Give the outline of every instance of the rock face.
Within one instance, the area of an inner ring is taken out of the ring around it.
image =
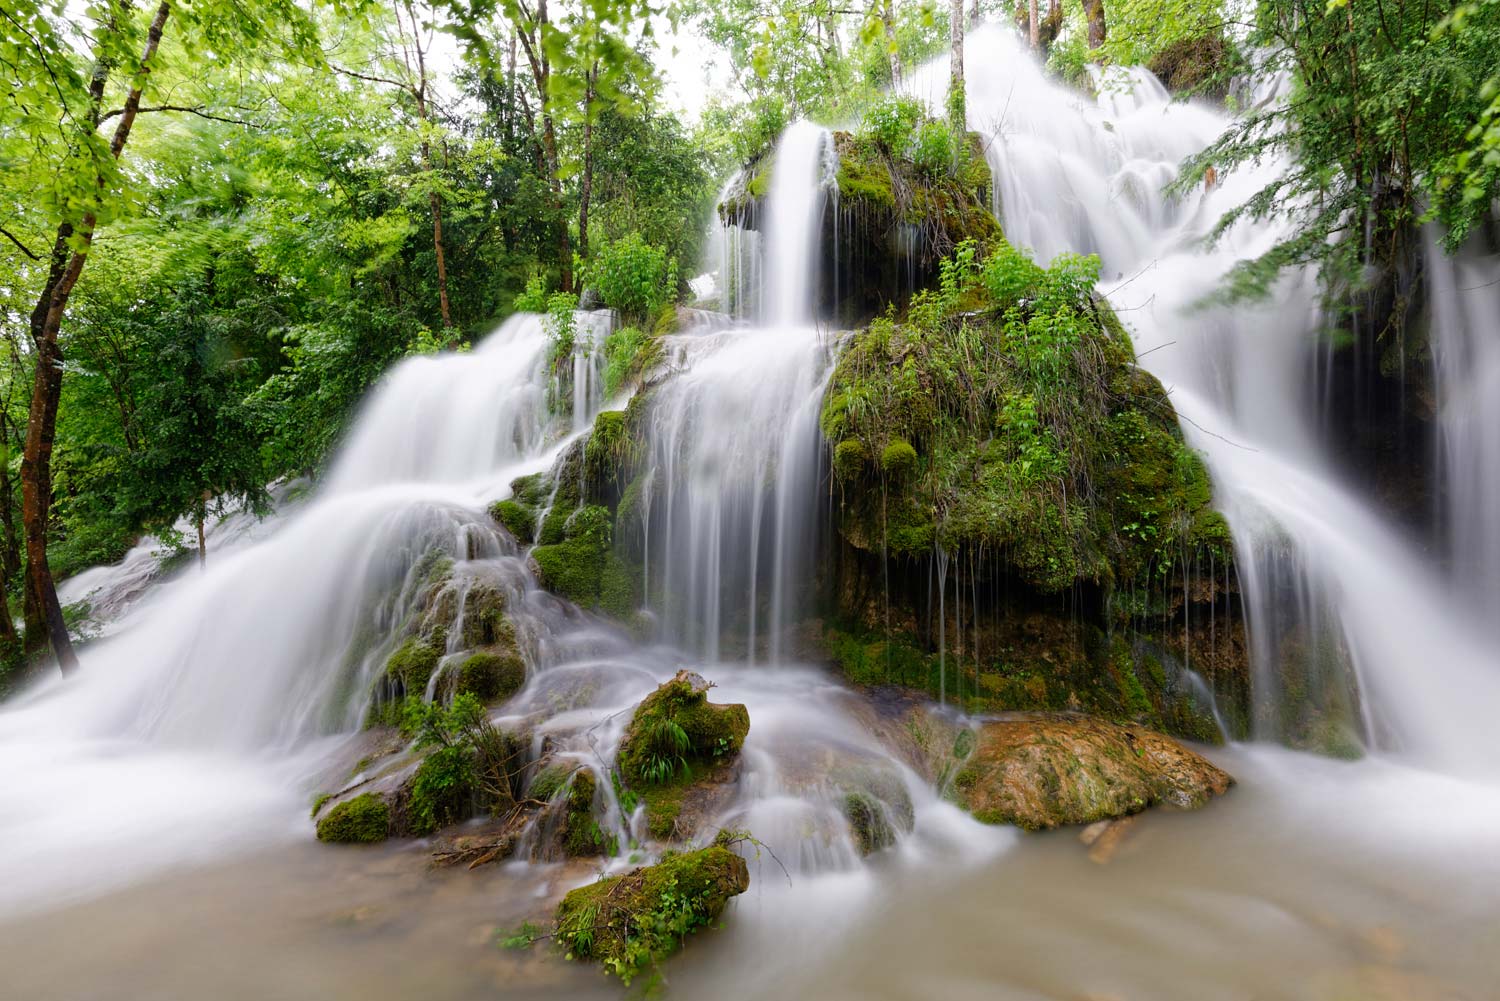
[[[956,799],[981,822],[1016,825],[1028,830],[1048,829],[1067,824],[1080,824],[1131,815],[1161,803],[1192,810],[1227,792],[1234,780],[1228,774],[1170,738],[1137,726],[1124,726],[1093,718],[1056,715],[1038,715],[985,723],[980,729],[972,754],[954,778],[953,788]]]
[[[749,889],[749,874],[745,861],[722,843],[698,851],[669,855],[656,865],[639,868],[625,875],[606,878],[567,893],[556,911],[556,937],[574,958],[597,960],[627,983],[638,973],[678,950],[687,934],[709,925],[721,914],[731,898]]]
[[[621,743],[618,758],[623,780],[641,795],[647,808],[648,831],[657,839],[691,837],[700,821],[730,790],[738,755],[751,724],[745,705],[707,702],[708,681],[684,670],[647,697],[637,709]]]

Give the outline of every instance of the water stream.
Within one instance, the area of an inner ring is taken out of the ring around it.
[[[1500,698],[1492,635],[1453,602],[1442,573],[1333,471],[1304,390],[1318,316],[1315,275],[1291,276],[1264,305],[1196,309],[1233,262],[1270,245],[1273,227],[1240,227],[1209,251],[1198,238],[1265,175],[1254,172],[1175,200],[1160,194],[1179,162],[1225,128],[1223,113],[1170,100],[1144,71],[1093,101],[1046,78],[1008,30],[981,26],[968,39],[970,125],[986,134],[1007,236],[1045,260],[1064,249],[1101,254],[1108,294],[1211,465],[1219,503],[1234,526],[1254,654],[1259,736],[1278,737],[1281,648],[1287,635],[1329,637],[1328,683],[1378,755],[1354,765],[1258,746],[1221,752],[1243,788],[1201,815],[1144,819],[1130,855],[1101,867],[1067,832],[1030,838],[977,824],[941,799],[870,732],[861,698],[797,655],[796,626],[823,517],[817,412],[839,339],[813,323],[815,243],[835,163],[827,130],[799,123],[781,139],[761,233],[725,227],[720,292],[748,322],[709,321],[671,336],[652,411],[643,578],[655,634],[647,643],[538,589],[521,546],[486,514],[518,476],[550,469],[604,408],[599,350],[611,318],[582,313],[565,404],[544,318],[517,315],[467,353],[405,360],[365,405],[325,482],[257,527],[233,519],[211,532],[209,565],[160,579],[144,550],[69,585],[72,600],[92,594],[111,635],[86,647],[76,680],[44,680],[0,711],[0,965],[19,997],[510,997],[611,994],[592,973],[494,950],[495,933],[540,898],[593,877],[588,867],[543,862],[431,876],[420,844],[340,851],[313,843],[307,803],[333,765],[347,768],[377,675],[406,622],[434,604],[420,593],[434,553],[451,561],[454,609],[479,585],[504,591],[529,680],[503,712],[537,722],[534,740],[596,772],[604,826],[623,840],[646,840],[613,794],[607,771],[632,706],[682,667],[714,680],[716,700],[746,703],[752,722],[738,785],[712,824],[750,828],[780,861],[756,860],[752,893],[734,903],[728,927],[677,965],[673,985],[684,997],[1333,998],[1479,998],[1493,985],[1494,955],[1454,939],[1468,929],[1493,945],[1500,922],[1477,888],[1497,872],[1478,835],[1500,821],[1500,793],[1460,776],[1493,769],[1489,717]],[[1500,599],[1493,519],[1483,517],[1500,483],[1482,308],[1446,290],[1477,284],[1494,264],[1462,257],[1435,280],[1445,443],[1458,577],[1483,607]],[[846,773],[873,776],[899,844],[862,861],[838,804]],[[940,107],[948,69],[942,59],[910,76],[911,90]]]

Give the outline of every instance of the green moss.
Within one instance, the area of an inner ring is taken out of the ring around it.
[[[845,479],[856,479],[863,470],[866,462],[866,451],[862,442],[854,439],[846,439],[835,446],[833,456],[833,468],[839,477]]]
[[[737,755],[751,725],[746,707],[739,704],[720,705],[707,702],[707,685],[687,672],[681,672],[650,695],[638,707],[622,740],[619,752],[620,769],[625,781],[635,788],[646,788],[663,772],[652,763],[665,757],[680,756],[690,768],[694,764],[708,764]],[[674,741],[664,736],[668,723],[680,730],[682,736]]]
[[[327,793],[321,793],[315,797],[310,812],[310,817],[315,819],[322,808],[329,800],[333,798],[333,794]]]
[[[577,768],[574,764],[560,761],[539,770],[531,782],[527,792],[528,797],[547,803],[564,787]]]
[[[533,541],[536,531],[536,516],[534,511],[511,499],[495,502],[489,509],[490,515],[508,531],[521,544],[528,545]]]
[[[558,906],[554,928],[558,942],[572,958],[597,960],[628,984],[639,972],[652,967],[680,948],[687,936],[709,925],[721,915],[729,899],[749,888],[749,874],[745,861],[728,848],[717,844],[703,850],[666,856],[656,865],[642,868],[622,876],[609,877],[569,892]]]
[[[342,843],[370,843],[382,841],[388,837],[390,816],[389,807],[381,797],[373,793],[366,793],[351,799],[337,804],[317,824],[317,836],[320,841]]]
[[[596,784],[593,775],[586,770],[578,770],[573,776],[567,799],[562,836],[563,849],[566,855],[573,858],[615,854],[616,846],[613,837],[606,835],[599,825],[593,813]]]
[[[875,798],[864,792],[849,792],[844,795],[841,805],[843,813],[850,827],[856,846],[862,855],[868,855],[895,843],[895,833],[886,819],[881,805]]]
[[[536,548],[532,554],[542,586],[585,608],[600,610],[620,618],[629,618],[637,606],[636,575],[612,548],[613,530],[609,509],[600,506],[591,506],[578,510],[567,524],[563,540]]]
[[[459,665],[456,692],[470,694],[484,702],[494,702],[508,698],[524,685],[526,678],[526,667],[523,659],[517,654],[480,651],[469,656]]]
[[[535,509],[547,504],[550,493],[550,482],[546,473],[535,473],[512,480],[511,487],[513,498],[518,504]]]
[[[881,454],[881,467],[889,477],[904,478],[916,469],[918,457],[913,445],[903,439],[897,438],[888,444]]]
[[[386,663],[385,673],[387,678],[400,684],[402,691],[408,694],[419,694],[425,691],[428,682],[443,653],[424,638],[418,636],[407,639],[391,654]]]

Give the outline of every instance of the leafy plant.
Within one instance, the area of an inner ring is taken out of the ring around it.
[[[648,244],[638,233],[632,233],[598,249],[588,263],[585,273],[585,280],[596,289],[605,305],[618,311],[628,319],[642,322],[676,297],[678,279],[677,262],[665,248]]]

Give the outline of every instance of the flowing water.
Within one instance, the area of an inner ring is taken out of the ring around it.
[[[839,340],[812,322],[816,241],[834,165],[827,131],[800,123],[783,136],[759,233],[725,226],[719,288],[725,309],[751,323],[704,322],[668,339],[669,380],[656,387],[640,527],[654,641],[646,644],[536,588],[523,549],[485,513],[518,476],[552,468],[604,408],[600,347],[611,318],[580,313],[574,355],[557,364],[543,318],[518,315],[468,353],[407,360],[389,374],[360,415],[325,482],[259,526],[231,519],[211,532],[209,565],[162,580],[148,547],[69,586],[69,601],[90,596],[112,635],[85,648],[76,680],[42,682],[0,711],[0,963],[9,997],[45,998],[618,996],[592,971],[495,949],[496,934],[594,873],[579,864],[521,861],[474,872],[427,873],[422,843],[341,850],[313,842],[307,801],[358,754],[373,682],[408,621],[457,608],[451,655],[476,587],[503,591],[530,677],[504,711],[534,722],[536,742],[597,772],[603,825],[621,838],[643,833],[615,798],[606,774],[632,705],[681,667],[700,671],[752,716],[740,781],[712,824],[750,828],[768,847],[724,928],[673,964],[672,989],[681,997],[1477,999],[1492,996],[1500,920],[1484,889],[1500,868],[1482,835],[1500,821],[1500,791],[1455,775],[1491,765],[1487,712],[1499,704],[1491,638],[1449,599],[1443,575],[1332,470],[1304,391],[1318,317],[1315,275],[1293,276],[1263,305],[1194,309],[1233,262],[1271,244],[1275,226],[1237,228],[1210,251],[1197,238],[1277,164],[1176,199],[1160,193],[1181,158],[1209,143],[1227,123],[1218,111],[1175,103],[1143,72],[1092,101],[1047,80],[1008,31],[984,26],[968,39],[970,123],[986,133],[1006,233],[1045,260],[1064,249],[1101,254],[1108,293],[1208,461],[1238,541],[1263,736],[1281,733],[1279,664],[1289,637],[1327,643],[1326,689],[1380,754],[1354,765],[1258,746],[1217,752],[1242,787],[1198,815],[1143,817],[1116,857],[1085,850],[1069,832],[1026,837],[976,824],[941,799],[873,736],[865,700],[796,658],[796,625],[822,520],[817,411]],[[1437,361],[1452,512],[1457,579],[1492,604],[1495,469],[1483,303],[1461,298],[1493,265],[1461,257],[1437,284]],[[837,805],[850,773],[877,788],[899,843],[862,861]],[[943,60],[911,76],[910,87],[942,107]],[[436,558],[453,564],[437,600],[423,588]]]

